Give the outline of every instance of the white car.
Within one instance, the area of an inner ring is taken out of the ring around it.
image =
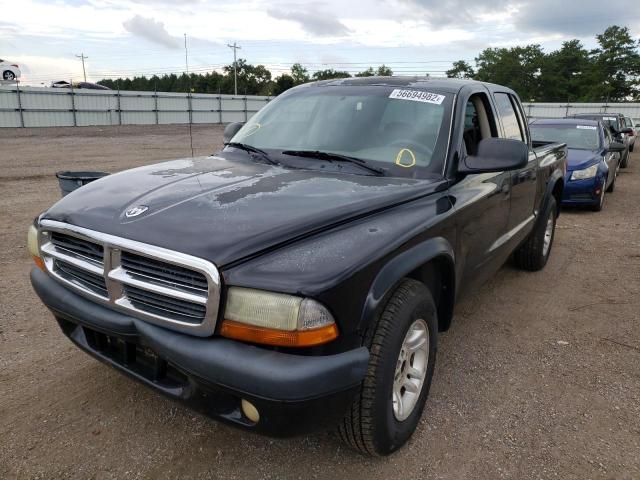
[[[18,64],[12,64],[5,60],[0,59],[0,64],[1,80],[8,81],[12,82],[17,80],[21,76],[21,72]]]

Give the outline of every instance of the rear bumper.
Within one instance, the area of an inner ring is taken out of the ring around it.
[[[146,385],[207,415],[249,429],[273,436],[289,436],[332,425],[342,417],[351,403],[366,372],[369,354],[365,347],[330,356],[303,356],[277,352],[221,338],[200,338],[166,330],[92,302],[64,287],[39,269],[32,269],[31,282],[36,292],[58,321],[65,335],[79,347],[96,358]],[[256,424],[244,416],[240,406],[242,398],[256,406],[260,414],[260,419]]]

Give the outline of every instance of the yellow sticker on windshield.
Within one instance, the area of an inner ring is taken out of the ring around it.
[[[255,133],[261,128],[261,124],[259,123],[255,123],[251,128],[248,133],[245,134],[245,137],[247,137]]]
[[[406,148],[402,148],[398,153],[395,160],[395,164],[402,167],[406,168],[410,168],[416,165],[416,158],[414,154],[411,149]],[[410,158],[410,163],[403,163],[403,157],[407,153]]]

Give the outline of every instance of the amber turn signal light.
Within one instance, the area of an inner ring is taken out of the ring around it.
[[[286,331],[254,326],[225,319],[222,323],[220,333],[223,337],[255,343],[277,346],[294,347],[306,347],[319,345],[327,343],[337,338],[338,334],[337,326],[333,323],[316,329]]]
[[[46,268],[43,260],[42,259],[42,258],[31,255],[37,267],[44,271],[46,271]]]

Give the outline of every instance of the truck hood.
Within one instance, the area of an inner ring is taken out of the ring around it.
[[[42,218],[60,221],[105,233],[175,250],[209,260],[221,267],[277,245],[366,214],[434,192],[446,184],[443,178],[420,179],[396,178],[286,168],[249,161],[237,161],[214,156],[177,160],[129,170],[105,177],[70,193],[44,213]]]
[[[578,170],[586,168],[598,162],[601,158],[601,154],[597,151],[576,149],[567,148],[567,167],[568,171]]]

